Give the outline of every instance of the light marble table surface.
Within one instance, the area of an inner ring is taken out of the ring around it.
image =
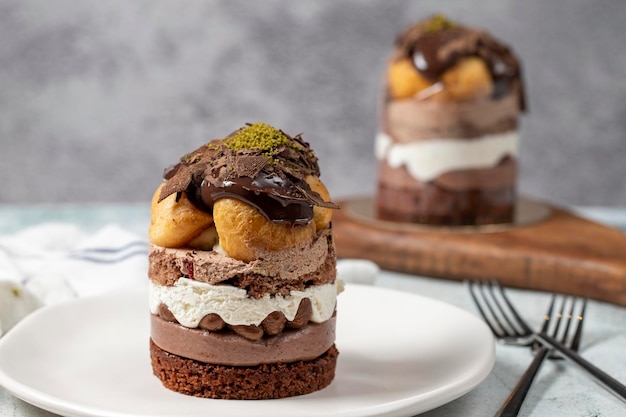
[[[581,371],[563,361],[547,361],[542,367],[521,411],[520,416],[550,417],[554,416],[585,417],[602,416],[613,417],[626,416],[626,404],[602,388]],[[111,222],[140,235],[145,235],[149,221],[149,207],[142,205],[80,205],[0,206],[0,235],[11,234],[29,226],[48,221],[69,222],[89,232]],[[488,377],[469,393],[449,403],[420,415],[427,417],[462,416],[467,417],[483,417],[493,415],[519,379],[532,357],[529,349],[510,347],[497,344],[495,365]],[[602,302],[592,301],[588,306],[581,352],[584,357],[622,382],[626,384],[626,309]],[[415,293],[454,305],[477,315],[464,283],[413,276],[385,271],[378,276],[374,285]],[[529,322],[538,325],[549,301],[549,295],[533,291],[509,290],[509,294]],[[17,399],[0,387],[0,417],[51,417],[55,415]],[[598,208],[575,209],[583,215],[626,231],[626,210]]]

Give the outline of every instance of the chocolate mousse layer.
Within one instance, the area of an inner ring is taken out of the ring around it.
[[[515,158],[507,156],[503,158],[497,165],[491,168],[481,169],[469,169],[446,172],[430,182],[431,184],[450,191],[461,191],[471,189],[486,189],[495,190],[510,187],[515,181],[517,164]],[[397,168],[393,168],[386,164],[380,163],[379,169],[386,179],[386,183],[389,188],[401,188],[408,191],[414,190],[418,191],[422,189],[425,183],[417,181],[414,179],[404,166]]]
[[[487,97],[466,101],[453,102],[445,101],[433,101],[414,99],[391,100],[387,105],[381,119],[381,130],[389,135],[395,143],[407,143],[426,140],[465,139],[477,138],[485,135],[501,133],[517,130],[518,124],[518,116],[520,111],[518,99],[518,87],[514,87],[513,91],[497,101]]]
[[[184,248],[178,249],[160,247],[152,244],[149,249],[149,278],[153,283],[165,286],[173,286],[181,276],[209,284],[227,283],[240,288],[245,288],[250,296],[259,298],[266,294],[272,295],[279,294],[285,295],[294,290],[303,290],[306,286],[333,283],[336,276],[336,257],[331,231],[328,229],[321,232],[313,243],[308,247],[270,253],[265,257],[249,262],[239,261],[216,251],[202,251]]]
[[[179,356],[206,363],[236,366],[253,366],[266,363],[286,363],[301,360],[311,360],[321,355],[333,345],[335,338],[335,316],[322,323],[309,323],[301,328],[284,331],[277,335],[260,339],[256,341],[241,337],[233,333],[213,332],[201,329],[190,329],[176,323],[164,320],[155,315],[151,315],[151,337],[154,343],[162,349]]]

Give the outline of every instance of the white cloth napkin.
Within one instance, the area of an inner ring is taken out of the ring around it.
[[[12,235],[0,236],[0,335],[5,332],[24,316],[40,306],[63,302],[74,298],[99,294],[120,289],[147,286],[147,242],[144,237],[136,235],[114,224],[108,225],[93,233],[88,233],[71,224],[59,223],[45,223],[19,231]]]

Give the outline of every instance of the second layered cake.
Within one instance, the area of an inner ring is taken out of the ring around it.
[[[376,153],[379,163],[377,202],[378,217],[387,220],[435,225],[475,225],[507,223],[513,221],[516,198],[518,143],[518,117],[525,107],[519,61],[512,51],[485,31],[464,26],[450,21],[441,16],[435,16],[410,27],[399,35],[389,63],[376,143]]]
[[[180,162],[165,173],[165,181],[155,193],[153,200],[149,263],[151,326],[150,346],[153,371],[166,388],[189,395],[227,399],[270,399],[305,394],[324,388],[333,380],[338,352],[334,345],[336,296],[340,289],[336,280],[336,259],[330,220],[332,209],[336,207],[319,177],[317,159],[306,142],[263,123],[245,126],[223,139],[214,140],[182,158]]]

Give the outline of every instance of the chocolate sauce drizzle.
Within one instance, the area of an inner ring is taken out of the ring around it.
[[[309,224],[313,218],[313,206],[337,208],[336,203],[324,201],[318,193],[312,190],[305,180],[307,175],[319,176],[319,167],[315,156],[307,143],[298,135],[292,137],[280,131],[287,138],[287,142],[271,149],[259,149],[251,148],[233,149],[227,146],[225,141],[237,134],[239,130],[248,128],[255,125],[247,125],[223,139],[214,140],[181,158],[180,162],[164,171],[164,178],[167,182],[162,190],[159,201],[172,194],[185,192],[192,203],[201,210],[212,213],[214,202],[223,197],[235,198],[254,206],[270,221],[295,225]]]
[[[493,99],[499,99],[514,90],[515,86],[519,86],[519,95],[520,107],[523,112],[526,108],[525,95],[521,79],[521,66],[518,59],[509,47],[497,40],[486,31],[470,28],[450,22],[438,15],[410,27],[398,36],[396,40],[396,47],[402,58],[409,58],[423,77],[433,82],[438,81],[442,74],[464,58],[475,56],[484,60],[492,76],[494,84]]]

